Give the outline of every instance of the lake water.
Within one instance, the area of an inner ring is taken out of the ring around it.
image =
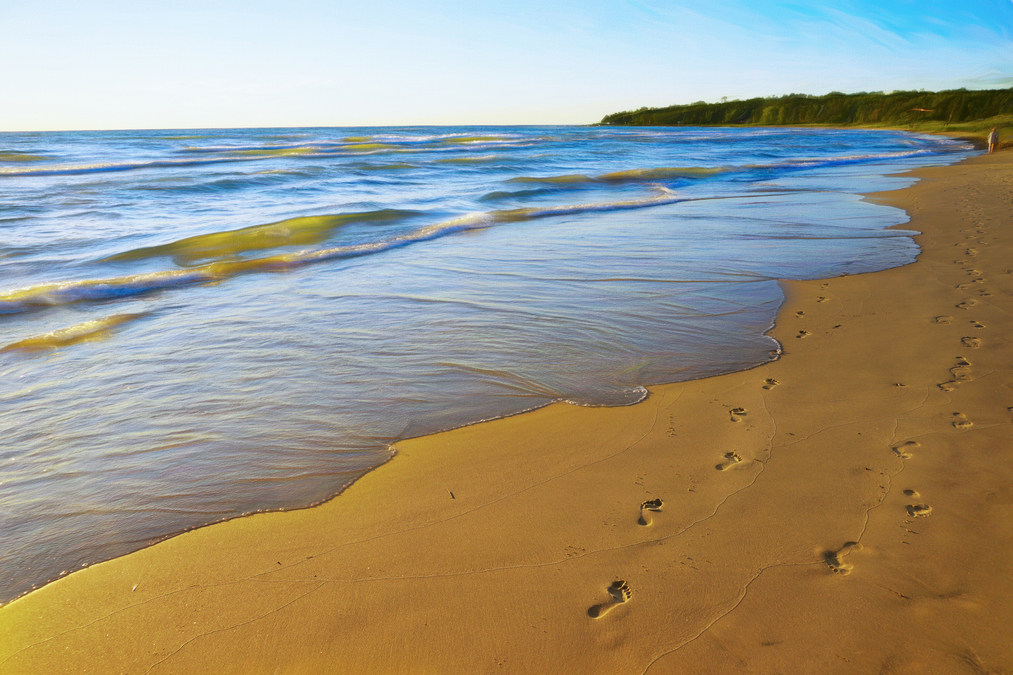
[[[326,498],[389,457],[392,442],[563,400],[585,405],[626,405],[644,398],[644,385],[697,378],[751,367],[776,357],[779,345],[765,335],[783,298],[776,281],[854,274],[910,263],[919,251],[906,230],[885,228],[907,222],[904,212],[864,201],[859,194],[910,185],[904,170],[959,161],[974,151],[962,141],[890,131],[769,128],[421,127],[18,133],[0,133],[0,603],[65,572],[125,553],[185,529],[253,511],[304,506]]]

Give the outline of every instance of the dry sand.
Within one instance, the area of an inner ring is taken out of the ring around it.
[[[924,180],[912,189],[873,196],[909,210],[923,253],[915,265],[873,274],[784,285],[788,297],[772,334],[785,346],[783,359],[748,372],[652,388],[648,401],[630,408],[594,409],[563,405],[398,444],[399,457],[364,477],[341,496],[313,509],[243,518],[191,532],[128,556],[82,570],[0,609],[0,674],[77,673],[767,673],[1013,673],[1013,332],[1013,235],[1009,216],[1013,195],[1013,152],[919,172]]]

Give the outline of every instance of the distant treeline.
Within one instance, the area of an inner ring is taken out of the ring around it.
[[[711,103],[700,102],[659,108],[648,108],[605,115],[600,124],[621,126],[730,125],[827,125],[920,126],[927,121],[932,126],[961,124],[1013,113],[1013,89],[969,91],[965,89],[936,92],[912,91],[879,92],[848,94],[834,92],[821,96],[794,94],[772,98],[759,98]]]

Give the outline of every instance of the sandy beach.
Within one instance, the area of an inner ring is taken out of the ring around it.
[[[912,188],[868,197],[907,210],[923,253],[913,265],[865,275],[783,284],[787,298],[772,334],[783,346],[783,358],[758,368],[709,379],[653,387],[645,402],[624,408],[585,408],[565,404],[399,443],[395,459],[363,477],[340,496],[312,509],[254,515],[188,532],[130,555],[83,569],[0,608],[0,672],[5,675],[73,673],[872,673],[996,673],[1013,671],[1013,466],[1007,460],[1013,441],[1013,245],[1009,215],[1013,197],[1013,152],[917,172],[922,180]]]

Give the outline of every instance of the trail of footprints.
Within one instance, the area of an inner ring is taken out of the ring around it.
[[[801,328],[795,336],[796,339],[803,339],[808,337],[812,334],[807,330]],[[828,301],[828,297],[821,295],[816,298],[816,303],[823,303]],[[795,316],[798,318],[802,318],[805,316],[805,312],[801,310],[795,312]],[[819,285],[821,290],[825,290],[829,287],[829,283],[823,283]],[[763,387],[767,389],[771,387]]]
[[[925,518],[933,514],[933,508],[922,500],[920,493],[912,489],[906,489],[902,493],[909,498],[905,510],[908,518],[904,520],[901,526],[905,531],[905,538],[901,541],[907,545],[906,534],[920,534],[909,527],[916,519]],[[857,542],[848,542],[838,549],[825,551],[823,555],[825,562],[834,574],[849,575],[854,567],[846,561],[846,556],[853,551],[862,549],[861,544]],[[956,356],[953,364],[949,371],[953,379],[936,385],[943,391],[953,391],[960,383],[972,380],[971,362],[963,356]],[[916,449],[922,447],[918,441],[910,440],[891,447],[892,452],[902,460],[908,460],[914,457]],[[963,413],[955,412],[951,416],[950,423],[955,429],[964,430],[971,428],[973,424]],[[978,349],[982,344],[982,339],[974,336],[963,336],[960,341],[963,348]],[[978,304],[977,300],[969,298],[956,305],[957,308],[966,310]],[[939,324],[951,324],[954,320],[953,316],[942,315],[934,317],[934,321]],[[971,327],[982,330],[986,326],[975,320],[970,320]],[[972,268],[965,271],[972,275],[981,275],[980,271]],[[969,248],[966,252],[970,257],[976,255],[977,251]],[[983,283],[984,277],[975,278],[971,283]],[[962,284],[958,289],[965,290],[970,284]],[[1013,405],[1008,409],[1013,413]],[[961,264],[966,261],[954,261]]]
[[[591,606],[587,612],[588,616],[595,619],[601,618],[615,607],[630,601],[633,592],[625,580],[616,580],[608,587],[607,591],[611,597],[609,601]],[[664,502],[660,497],[644,501],[640,506],[640,514],[637,522],[641,526],[649,526],[653,524],[653,513],[661,512]],[[742,459],[736,452],[728,452],[723,455],[724,461],[718,464],[716,468],[723,471],[741,463]],[[744,407],[736,407],[729,410],[730,420],[735,423],[748,414]],[[763,388],[769,390],[781,384],[777,379],[769,378],[764,381]],[[674,436],[674,416],[670,416],[669,437]],[[571,557],[578,553],[567,550],[567,557]]]
[[[603,617],[614,608],[627,602],[632,598],[632,590],[625,580],[616,580],[606,590],[610,597],[608,601],[590,607],[586,613],[594,620]],[[851,573],[853,566],[845,560],[849,553],[863,548],[859,542],[849,541],[839,549],[825,551],[823,555],[824,561],[833,573],[844,576]],[[921,495],[917,491],[909,489],[904,491],[910,502],[904,507],[908,518],[902,525],[907,533],[918,533],[907,527],[914,519],[928,517],[933,513],[932,507],[920,499]],[[960,383],[972,380],[971,368],[972,363],[964,356],[957,356],[949,371],[953,379],[937,386],[944,391],[953,391]],[[649,526],[653,523],[652,513],[661,512],[664,501],[656,497],[641,504],[638,525]],[[912,459],[921,443],[911,440],[892,447],[892,452],[902,460]],[[714,467],[722,472],[743,463],[738,453],[731,451],[723,454],[723,460]],[[962,431],[974,425],[964,414],[955,411],[952,415],[951,426]],[[961,337],[961,346],[970,349],[979,349],[983,340],[974,336]],[[728,410],[730,421],[738,422],[748,414],[744,407],[736,407]],[[955,306],[966,311],[977,305],[978,301],[972,298],[967,298]],[[969,283],[978,284],[985,282],[980,271],[971,268],[966,270],[971,275],[977,277]],[[770,390],[780,385],[779,381],[773,378],[764,380],[763,389]],[[937,324],[951,324],[954,320],[953,316],[941,315],[934,318]],[[979,330],[986,327],[976,320],[970,320],[971,327]],[[795,337],[800,339],[811,335],[807,330],[800,330]],[[972,257],[978,252],[970,247],[965,253]],[[819,295],[815,301],[822,303],[829,299]],[[798,310],[795,317],[802,318],[805,311]],[[959,289],[964,290],[972,286],[963,283]],[[674,435],[674,421],[670,429],[669,437]],[[826,289],[829,284],[822,284],[821,288]]]
[[[920,533],[908,527],[916,519],[925,518],[933,514],[933,508],[923,500],[919,491],[907,489],[902,493],[909,498],[905,510],[908,518],[904,520],[901,526],[906,532],[902,543],[908,544],[907,535]],[[960,383],[972,380],[971,368],[972,364],[968,359],[962,356],[956,356],[953,365],[949,370],[953,379],[936,385],[943,391],[953,391]],[[853,541],[838,551],[829,551],[824,555],[827,563],[835,573],[848,574],[853,567],[842,560],[843,553],[852,550]],[[911,440],[892,447],[892,451],[903,460],[911,459],[915,455],[914,450],[920,447],[920,442]],[[963,413],[953,412],[950,419],[951,426],[959,430],[968,430],[973,424]],[[968,275],[976,277],[969,282],[958,286],[958,290],[966,290],[974,284],[980,284],[985,282],[982,272],[973,268],[964,268]],[[977,349],[982,346],[982,339],[974,336],[963,336],[960,343],[964,348]],[[967,298],[955,306],[960,309],[967,310],[977,305],[978,301],[972,298]],[[952,316],[943,315],[935,317],[935,322],[941,324],[951,324],[954,320]],[[986,325],[971,319],[970,324],[975,329],[984,329]],[[970,257],[977,255],[977,250],[972,247],[964,252]],[[982,288],[979,295],[986,297],[991,294]],[[956,260],[955,264],[965,264],[965,260]]]

